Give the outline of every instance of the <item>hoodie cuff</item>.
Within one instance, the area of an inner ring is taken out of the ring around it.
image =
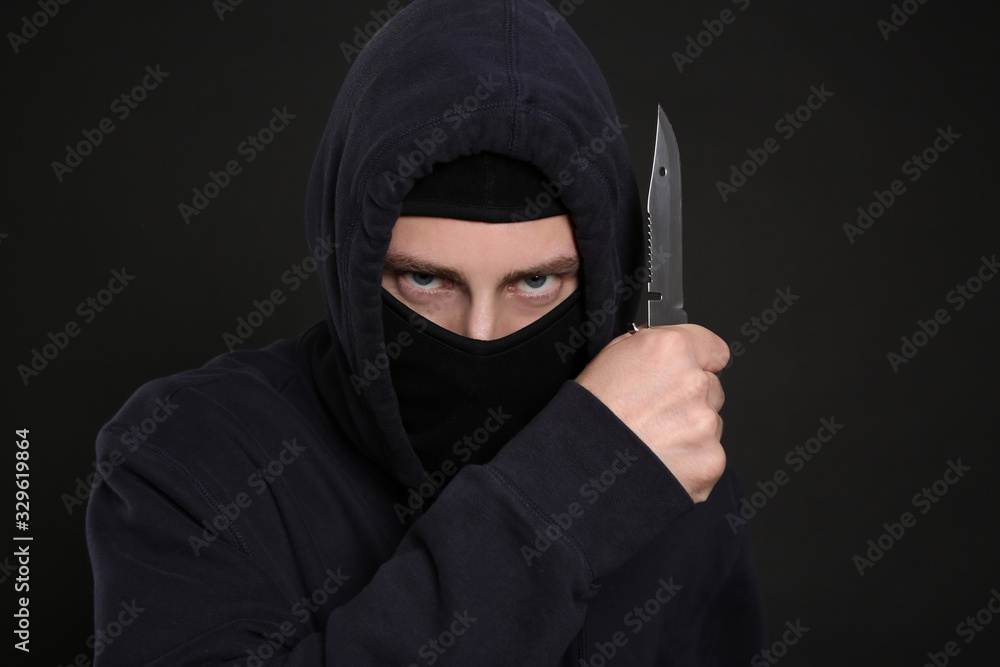
[[[511,484],[532,510],[529,514],[536,525],[535,539],[521,548],[529,565],[551,548],[578,548],[595,579],[610,574],[679,517],[694,508],[692,498],[657,456],[604,404],[580,384],[568,380],[548,405],[485,466]]]

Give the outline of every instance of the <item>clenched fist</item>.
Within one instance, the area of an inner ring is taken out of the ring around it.
[[[724,471],[726,459],[721,443],[722,421],[719,413],[724,401],[724,393],[716,373],[725,367],[729,358],[729,348],[723,340],[710,331],[697,325],[683,324],[641,330],[615,338],[590,362],[576,380],[606,405],[659,457],[696,503],[704,501]]]

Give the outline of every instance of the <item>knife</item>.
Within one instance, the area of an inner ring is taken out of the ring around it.
[[[683,308],[681,189],[679,151],[675,135],[662,107],[658,105],[658,115],[652,172],[647,205],[647,269],[649,277],[647,287],[647,323],[649,327],[687,323],[687,315]],[[657,256],[667,258],[654,264],[654,247]]]

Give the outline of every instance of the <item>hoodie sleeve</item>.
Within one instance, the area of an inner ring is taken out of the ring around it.
[[[329,570],[327,593],[337,606],[322,619],[307,619],[309,602],[290,594],[282,581],[289,563],[261,560],[259,544],[275,540],[294,540],[273,516],[245,513],[223,530],[219,543],[194,559],[188,544],[190,535],[202,533],[206,502],[224,506],[234,500],[213,495],[212,470],[203,462],[181,461],[160,446],[143,445],[94,491],[88,510],[88,539],[94,564],[97,626],[95,665],[436,665],[554,665],[566,654],[583,624],[588,602],[606,576],[694,505],[687,494],[654,454],[591,393],[572,381],[487,465],[461,470],[427,513],[415,521],[390,557],[352,597],[337,599],[337,591],[353,573]],[[358,538],[348,530],[352,517],[316,517],[344,532],[337,537],[347,544]],[[99,454],[103,459],[117,440],[115,431],[106,429],[98,441]],[[127,606],[133,627],[122,629]],[[201,432],[206,441],[219,434]]]

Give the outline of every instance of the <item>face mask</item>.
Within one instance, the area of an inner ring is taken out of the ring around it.
[[[487,462],[547,404],[565,381],[577,377],[587,362],[586,345],[573,346],[586,314],[581,287],[542,318],[506,337],[489,341],[475,340],[454,333],[428,321],[383,290],[383,321],[386,344],[412,336],[412,341],[397,358],[390,361],[390,376],[398,399],[402,421],[413,446],[428,473],[443,472],[448,479],[466,464],[481,464]]]

